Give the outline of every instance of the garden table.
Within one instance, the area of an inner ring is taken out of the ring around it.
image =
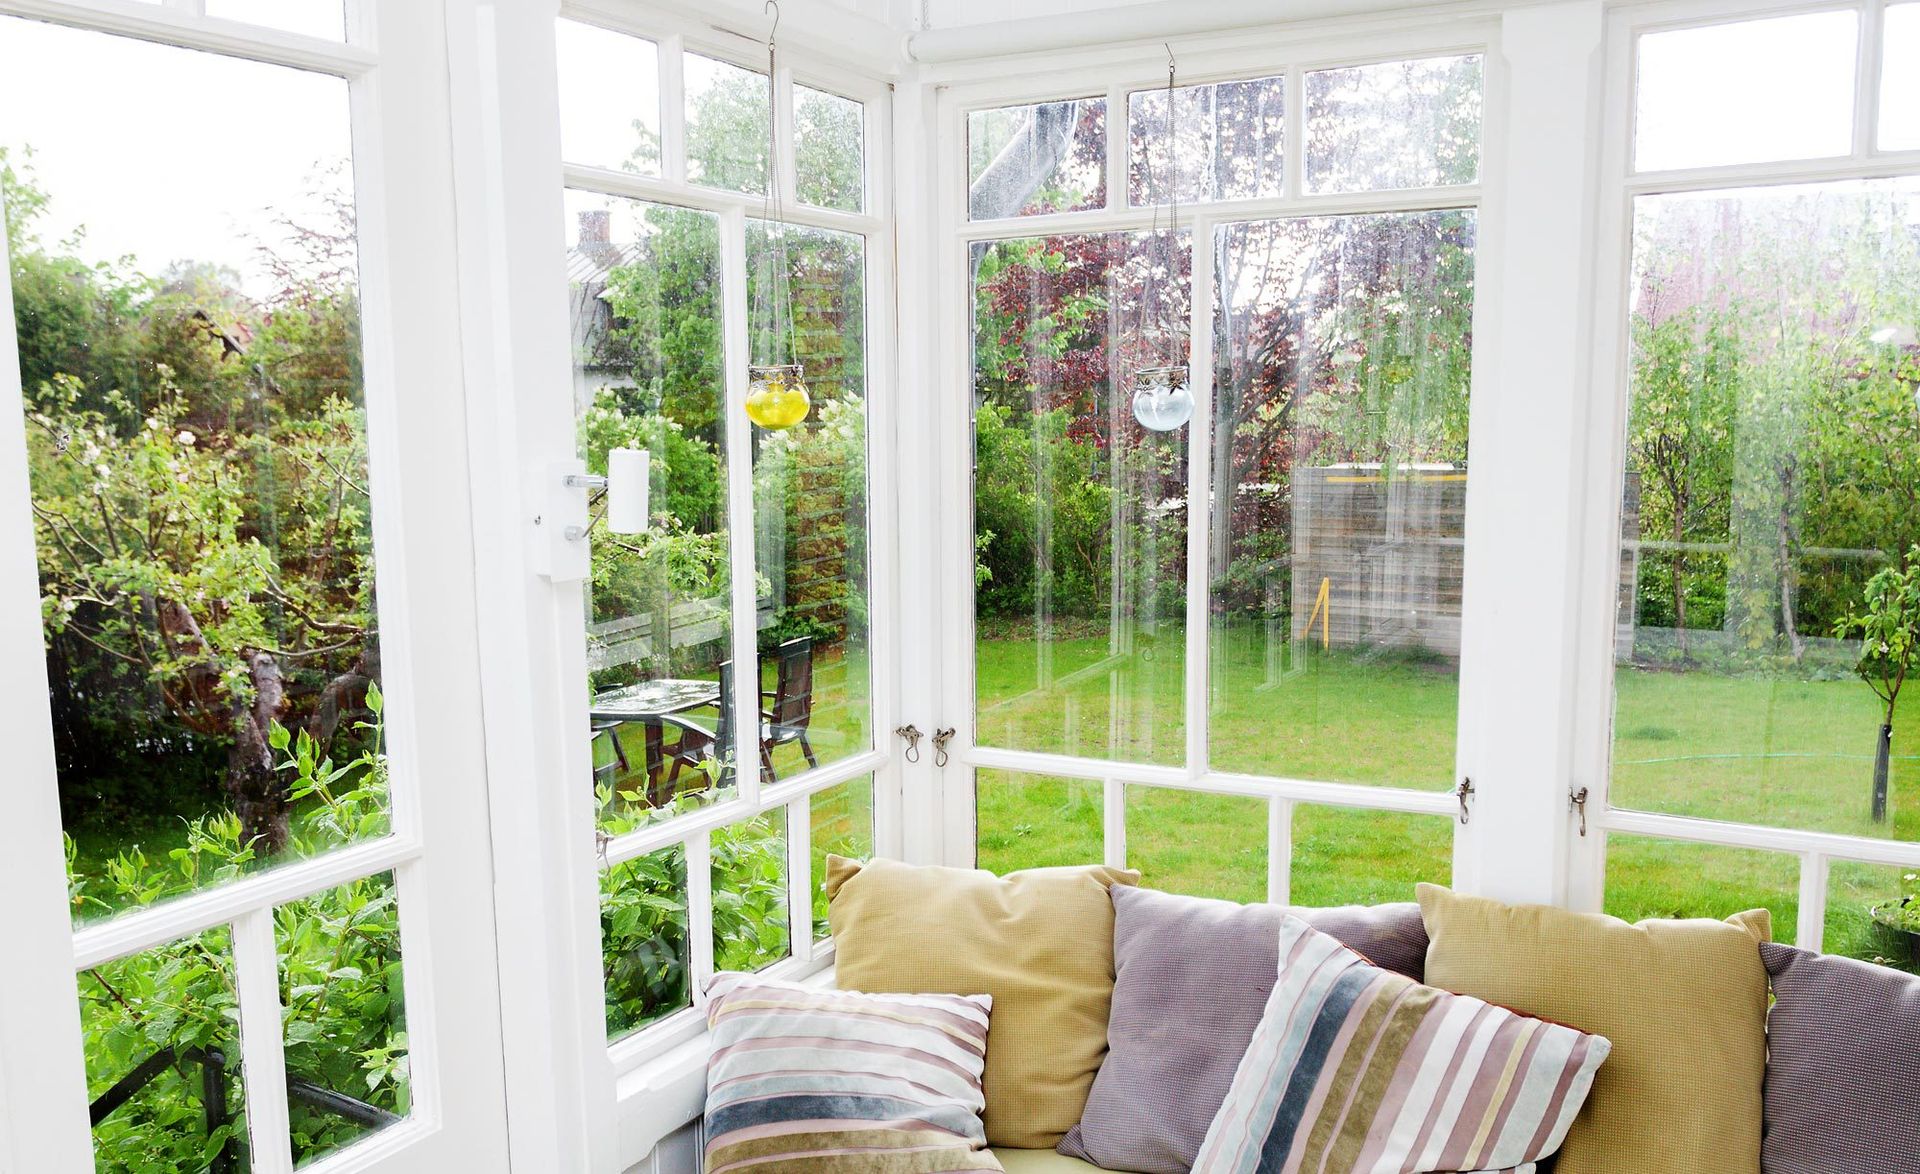
[[[704,707],[719,707],[721,699],[721,685],[715,680],[660,678],[602,691],[594,695],[590,703],[590,718],[596,731],[610,731],[617,740],[619,725],[631,722],[643,724],[645,733],[645,772],[650,802],[660,805],[664,798],[654,792],[664,763],[662,717]]]

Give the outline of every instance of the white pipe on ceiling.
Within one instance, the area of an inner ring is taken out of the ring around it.
[[[1000,21],[926,30],[913,34],[908,41],[910,56],[921,63],[942,63],[1142,41],[1156,41],[1256,27],[1377,13],[1414,7],[1410,0],[1253,0],[1158,0],[1154,2],[1118,6],[1100,11]]]

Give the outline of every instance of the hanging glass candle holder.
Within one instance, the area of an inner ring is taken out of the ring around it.
[[[803,370],[800,364],[751,366],[749,387],[744,408],[750,420],[760,427],[774,431],[787,429],[805,420],[811,409],[811,400],[803,379]]]
[[[1144,428],[1158,432],[1170,431],[1185,425],[1193,416],[1194,402],[1188,386],[1188,368],[1184,366],[1163,366],[1143,369],[1135,375],[1132,407],[1136,419]]]

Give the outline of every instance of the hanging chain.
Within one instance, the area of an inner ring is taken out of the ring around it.
[[[1165,46],[1168,54],[1167,73],[1167,96],[1170,187],[1169,196],[1170,220],[1166,238],[1164,262],[1168,282],[1173,284],[1178,252],[1177,245],[1180,206],[1179,199],[1181,182],[1179,125],[1175,111],[1177,65],[1170,43]],[[1163,308],[1168,316],[1167,328],[1164,334],[1167,348],[1165,366],[1183,365],[1185,358],[1179,353],[1178,332],[1175,327],[1170,297]]]
[[[780,174],[778,144],[777,32],[781,17],[778,0],[767,0],[764,11],[773,18],[767,45],[768,110],[767,129],[768,150],[763,191],[761,266],[767,288],[759,294],[753,317],[770,352],[765,357],[774,365],[795,362],[797,349],[791,306],[790,275],[783,188]]]

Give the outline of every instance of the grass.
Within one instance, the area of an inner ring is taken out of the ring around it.
[[[1904,705],[1897,720],[1887,823],[1870,819],[1872,754],[1880,715],[1870,690],[1855,679],[1811,681],[1621,667],[1618,671],[1613,793],[1616,806],[1673,814],[1910,840],[1920,839],[1920,701]],[[1230,627],[1215,633],[1211,741],[1214,764],[1238,772],[1442,790],[1451,784],[1459,691],[1451,663],[1430,658],[1307,655],[1299,664],[1271,656],[1257,627]],[[1165,630],[1129,655],[1111,658],[1105,634],[1071,634],[1045,647],[1028,631],[981,643],[976,662],[983,744],[1166,764],[1182,761],[1184,672],[1177,631]],[[1791,941],[1797,924],[1799,865],[1792,855],[1615,835],[1609,842],[1606,908],[1621,917],[1718,916],[1757,906],[1773,911],[1777,936]],[[1265,899],[1268,807],[1261,799],[1127,788],[1127,859],[1156,888],[1243,901]],[[1451,873],[1452,825],[1443,818],[1302,805],[1294,810],[1292,900],[1309,905],[1408,899],[1417,880],[1446,881]],[[1086,781],[982,771],[978,800],[979,864],[995,870],[1102,859],[1102,787]],[[1832,871],[1825,937],[1828,950],[1901,961],[1906,945],[1870,921],[1868,907],[1898,895],[1899,870],[1836,862]]]

